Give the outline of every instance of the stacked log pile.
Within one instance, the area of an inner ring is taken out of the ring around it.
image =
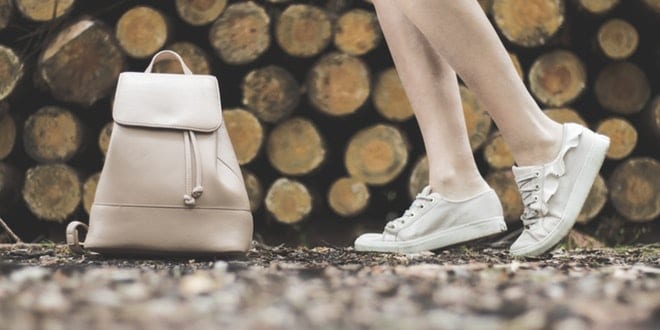
[[[269,242],[347,244],[363,230],[381,230],[384,223],[400,215],[428,180],[428,164],[418,127],[369,0],[298,1],[292,0],[235,1],[211,0],[129,1],[0,0],[0,214],[26,240],[45,238],[59,240],[66,222],[87,217],[111,134],[112,94],[120,71],[142,71],[153,54],[162,48],[178,51],[195,74],[215,74],[220,81],[224,119],[240,163],[254,214],[257,234]],[[578,228],[611,243],[643,239],[657,240],[660,211],[660,41],[660,4],[651,0],[493,0],[480,2],[501,36],[522,79],[547,114],[559,122],[578,122],[611,137],[612,144],[603,168],[580,215]],[[460,88],[471,146],[483,175],[501,197],[508,222],[515,228],[523,208],[510,169],[514,159],[489,116],[466,86]],[[165,61],[154,66],[156,72],[180,72],[175,63]]]

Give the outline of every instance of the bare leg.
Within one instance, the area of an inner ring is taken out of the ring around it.
[[[448,1],[426,0],[394,0],[397,6],[428,39],[433,46],[460,76],[477,97],[492,117],[509,146],[518,165],[536,165],[548,162],[556,156],[561,142],[562,126],[549,118],[542,112],[518,76],[505,49],[492,26],[476,0]],[[412,80],[408,88],[413,90],[421,88],[428,82],[420,80]],[[406,54],[407,57],[415,56],[412,51]],[[425,69],[417,68],[421,72]]]
[[[376,0],[374,3],[377,15],[404,89],[408,95],[423,137],[429,162],[430,184],[433,190],[450,199],[463,199],[487,190],[488,186],[478,172],[469,143],[460,97],[456,73],[443,58],[438,55],[424,36],[401,11],[392,0]]]

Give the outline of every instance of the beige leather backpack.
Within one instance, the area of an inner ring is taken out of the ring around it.
[[[92,251],[107,254],[210,255],[247,251],[252,238],[253,224],[247,193],[235,153],[223,121],[218,82],[215,76],[193,74],[176,52],[164,50],[154,55],[145,72],[122,72],[119,77],[113,107],[113,128],[109,146],[90,214],[89,227],[76,220],[67,226],[67,242],[72,251],[83,252],[81,245]],[[179,61],[184,74],[151,73],[154,63],[167,59]],[[89,232],[84,243],[78,240],[78,227],[85,227]]]

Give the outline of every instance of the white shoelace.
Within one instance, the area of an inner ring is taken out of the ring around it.
[[[397,229],[397,224],[404,225],[406,222],[407,218],[411,218],[415,216],[415,210],[420,209],[425,207],[428,202],[433,202],[434,198],[420,193],[417,194],[415,200],[411,204],[408,209],[405,210],[402,216],[392,220],[387,223],[386,228],[389,229]]]
[[[519,190],[521,194],[524,207],[524,211],[520,218],[526,228],[528,228],[539,221],[547,212],[547,206],[538,192],[541,191],[540,178],[541,173],[538,170],[527,174],[521,177],[516,181]]]

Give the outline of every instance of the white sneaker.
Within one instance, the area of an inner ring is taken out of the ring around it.
[[[491,189],[465,200],[459,201],[451,201],[444,198],[437,192],[431,192],[431,186],[425,186],[403,215],[387,223],[383,233],[370,233],[359,236],[355,241],[355,250],[360,251],[389,252],[398,253],[413,253],[440,248],[468,241],[503,232],[507,230],[503,217],[502,206],[496,193]]]
[[[554,160],[546,164],[538,166],[525,166],[512,168],[525,209],[521,217],[524,227],[522,234],[512,245],[510,251],[512,255],[525,256],[534,256],[542,254],[551,249],[565,237],[574,224],[602,164],[609,145],[609,138],[594,132],[578,124],[566,123],[563,127],[563,138],[559,153]]]

